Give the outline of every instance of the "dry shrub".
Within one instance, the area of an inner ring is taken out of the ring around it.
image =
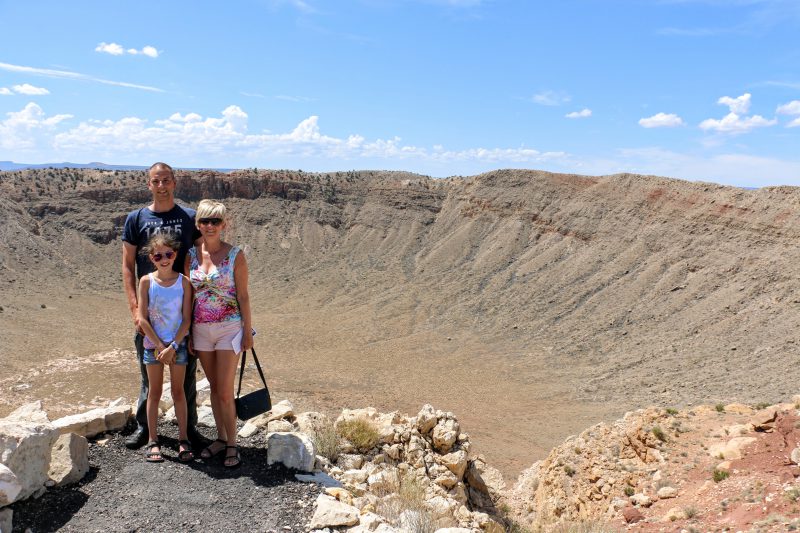
[[[379,434],[375,425],[367,419],[358,417],[339,422],[336,426],[336,430],[339,435],[347,440],[361,453],[367,453],[377,445],[379,441]]]
[[[317,454],[322,456],[335,463],[340,453],[339,436],[330,422],[315,427],[312,438]]]
[[[402,516],[403,527],[414,533],[433,533],[445,524],[439,524],[425,504],[425,484],[415,477],[406,475],[395,487],[387,487],[383,492],[383,498],[378,502],[377,509],[378,514],[387,518],[393,525],[400,526]]]

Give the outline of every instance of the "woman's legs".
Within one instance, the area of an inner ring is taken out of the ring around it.
[[[163,380],[163,364],[160,363],[156,364],[147,364],[146,368],[150,385],[147,400],[147,418],[149,437],[149,441],[158,441],[157,427],[159,403],[162,394]],[[156,452],[156,449],[152,449],[151,452]]]
[[[236,352],[229,350],[216,350],[216,368],[217,388],[221,418],[225,428],[226,441],[228,446],[235,446],[237,434],[236,429],[236,414],[234,398],[234,385],[238,359]],[[234,466],[236,457],[236,449],[227,448],[225,462],[226,466]],[[220,438],[223,438],[220,431]]]

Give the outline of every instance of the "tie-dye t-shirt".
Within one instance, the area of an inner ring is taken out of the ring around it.
[[[194,323],[214,323],[241,320],[234,277],[234,266],[236,256],[240,249],[233,246],[219,266],[207,274],[202,269],[198,260],[196,247],[192,247],[189,252],[190,260],[190,281],[195,290]]]
[[[184,293],[183,284],[183,275],[179,274],[175,282],[168,286],[161,285],[154,279],[154,273],[149,273],[148,304],[148,319],[159,339],[165,343],[173,340],[182,322],[183,297]],[[147,349],[153,349],[157,346],[149,338],[145,337],[143,346]]]

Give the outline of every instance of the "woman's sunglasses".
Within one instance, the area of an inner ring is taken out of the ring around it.
[[[163,253],[155,253],[151,255],[152,259],[157,262],[163,260],[161,259],[165,258],[168,260],[173,259],[171,258],[175,257],[176,253],[172,251],[169,251],[162,254]]]
[[[223,220],[224,219],[218,218],[202,218],[198,219],[198,224],[201,225],[209,225],[217,226],[221,224]]]

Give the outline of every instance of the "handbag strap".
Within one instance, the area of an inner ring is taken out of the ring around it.
[[[251,348],[251,352],[257,369],[264,387],[267,388],[267,385],[265,377],[255,351],[254,348]],[[247,352],[245,351],[242,355],[242,359],[240,369],[239,382],[236,395],[236,398],[239,398],[242,384],[243,374],[244,371]]]

